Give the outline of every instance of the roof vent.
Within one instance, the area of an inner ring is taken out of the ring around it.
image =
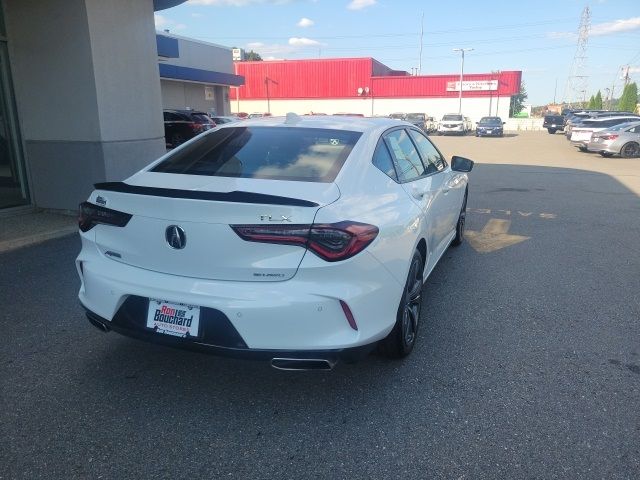
[[[296,124],[302,121],[302,118],[294,112],[290,112],[286,114],[286,117],[285,124]]]

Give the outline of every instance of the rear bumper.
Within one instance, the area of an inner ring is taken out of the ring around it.
[[[239,345],[254,350],[299,351],[340,350],[372,344],[385,337],[392,329],[396,319],[398,305],[404,288],[379,261],[366,251],[343,262],[327,263],[312,255],[305,256],[296,275],[291,280],[254,282],[222,281],[186,277],[151,271],[127,265],[104,256],[91,241],[83,237],[83,248],[76,262],[81,282],[79,297],[81,303],[92,315],[113,330],[161,343],[174,342],[145,329],[149,298],[198,306],[208,313],[201,320],[201,325],[214,324],[204,343],[221,346],[214,333],[220,322],[228,323],[243,343],[227,345],[235,348]],[[348,305],[357,324],[357,330],[351,328],[340,303],[341,299]],[[124,306],[129,306],[124,311],[131,318],[125,324],[118,320]],[[135,314],[128,313],[132,300],[138,306]],[[131,329],[132,322],[136,327],[133,332],[125,333]]]
[[[144,326],[144,317],[135,316],[135,307],[123,306],[112,322],[105,319],[85,308],[87,318],[92,325],[105,332],[113,331],[122,335],[148,342],[170,347],[227,357],[261,361],[270,361],[276,358],[281,358],[301,360],[305,359],[316,360],[326,360],[332,365],[340,361],[350,363],[357,361],[363,358],[376,348],[377,342],[350,348],[317,350],[292,350],[260,349],[248,348],[239,336],[234,340],[233,335],[226,340],[220,336],[217,340],[204,338],[200,339],[185,339],[161,334],[148,330]]]
[[[485,132],[487,131],[476,130],[476,136],[491,136],[498,137],[503,136],[504,133],[503,130],[498,130],[496,131],[492,130],[491,133]]]

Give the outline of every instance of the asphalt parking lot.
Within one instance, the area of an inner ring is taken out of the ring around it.
[[[433,137],[446,155],[459,154],[478,161],[471,175],[467,243],[449,250],[426,283],[420,337],[412,356],[396,363],[374,355],[355,365],[339,365],[333,372],[278,372],[261,363],[232,360],[165,348],[98,331],[86,321],[76,299],[78,284],[73,261],[80,247],[76,235],[0,255],[0,289],[2,340],[0,351],[0,479],[138,478],[401,478],[405,479],[580,478],[634,479],[640,474],[640,159],[624,160],[576,152],[560,133],[527,132],[502,138]]]

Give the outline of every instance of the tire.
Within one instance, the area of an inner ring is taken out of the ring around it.
[[[613,156],[613,153],[609,152],[600,152],[600,154],[602,157],[609,158]]]
[[[413,255],[410,266],[406,284],[403,293],[397,312],[395,325],[389,335],[379,343],[379,350],[382,355],[388,358],[395,359],[403,358],[410,354],[415,344],[420,320],[423,280],[424,261],[420,252],[416,250]]]
[[[631,158],[640,156],[640,145],[635,142],[629,142],[621,148],[620,154],[622,158]]]
[[[549,134],[555,134],[557,130],[552,128],[549,128],[547,129]]]
[[[587,152],[587,147],[581,146],[578,147],[579,151],[583,152]]]
[[[453,246],[458,246],[462,244],[464,240],[464,236],[466,217],[466,208],[467,204],[468,192],[466,191],[456,227],[456,235],[450,244]]]
[[[171,144],[174,148],[180,145],[186,141],[186,140],[182,135],[178,133],[174,133],[171,137],[171,141],[170,142]]]

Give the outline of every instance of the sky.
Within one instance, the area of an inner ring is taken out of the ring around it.
[[[584,7],[589,6],[591,15],[585,70],[580,74],[587,75],[586,99],[600,90],[606,99],[606,88],[614,89],[614,97],[619,97],[623,84],[622,76],[627,67],[632,81],[640,81],[640,0],[538,0],[534,1],[476,0],[437,1],[393,0],[189,0],[185,4],[155,13],[156,29],[229,47],[239,47],[258,52],[265,59],[288,59],[358,57],[372,57],[394,69],[416,71],[420,65],[420,43],[422,47],[421,73],[425,75],[459,73],[462,57],[453,48],[474,48],[465,54],[464,72],[469,73],[486,73],[498,70],[521,70],[528,95],[528,102],[535,106],[563,100],[577,50],[579,24]],[[420,42],[421,25],[424,33]]]

